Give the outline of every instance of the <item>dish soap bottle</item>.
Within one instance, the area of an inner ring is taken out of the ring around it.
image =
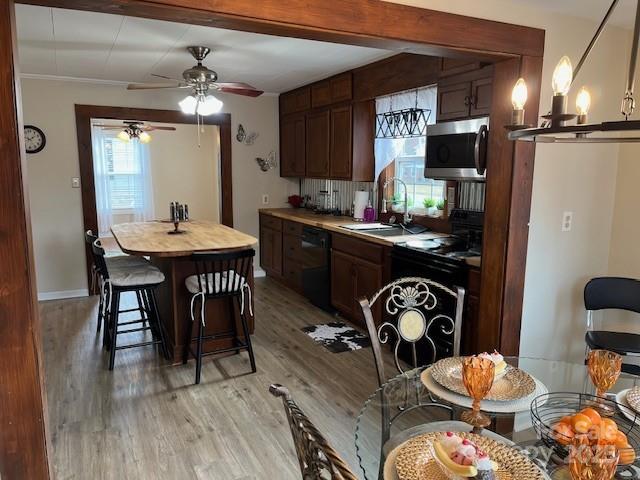
[[[373,222],[375,221],[376,213],[371,203],[371,200],[369,199],[368,203],[364,210],[364,214],[363,214],[365,223],[366,222]]]

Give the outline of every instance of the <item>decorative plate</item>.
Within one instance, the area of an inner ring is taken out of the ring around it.
[[[628,391],[626,395],[626,400],[629,405],[635,412],[640,413],[640,386],[635,386]]]
[[[536,386],[534,380],[529,374],[518,368],[508,365],[503,375],[495,379],[492,388],[484,399],[495,401],[511,401],[526,397],[535,391]],[[469,396],[462,380],[462,365],[459,357],[449,357],[441,360],[435,363],[431,370],[431,374],[435,381],[452,391],[462,395]]]
[[[627,400],[627,394],[633,389],[625,389],[618,393],[615,397],[615,401],[619,404],[618,407],[622,414],[628,419],[636,423],[636,420],[640,420],[640,418],[635,418],[639,416],[630,406]]]
[[[432,443],[444,433],[440,432],[432,432],[420,435],[406,442],[400,450],[396,459],[396,470],[400,480],[447,480],[447,476],[433,457],[432,448]],[[544,480],[545,476],[537,466],[517,450],[487,437],[470,433],[457,432],[463,438],[467,438],[488,454],[490,458],[499,465],[499,469],[495,472],[497,480]]]

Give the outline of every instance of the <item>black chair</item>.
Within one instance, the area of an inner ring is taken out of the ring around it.
[[[191,321],[195,321],[195,309],[198,299],[200,303],[200,320],[198,328],[197,337],[193,338],[192,333],[193,328],[188,328],[188,334],[185,344],[183,363],[187,363],[190,354],[196,358],[196,373],[195,384],[200,383],[203,356],[232,352],[248,351],[252,372],[256,373],[256,367],[245,310],[245,297],[248,297],[248,309],[252,315],[251,289],[247,280],[251,272],[255,251],[251,249],[237,251],[224,253],[212,253],[206,252],[193,254],[190,258],[194,262],[196,274],[186,278],[185,285],[188,291],[192,294],[190,311]],[[205,308],[207,300],[226,298],[237,301],[240,315],[243,338],[239,338],[237,324],[234,322],[231,330],[211,335],[204,335],[205,321]],[[202,347],[203,340],[222,340],[233,339],[233,346],[216,350],[203,354]],[[192,352],[191,344],[196,342],[196,352]]]
[[[590,280],[586,285],[584,291],[584,301],[587,312],[587,329],[585,340],[588,350],[603,349],[615,352],[624,356],[640,356],[640,335],[631,333],[598,330],[594,330],[593,319],[593,311],[615,309],[640,313],[640,281],[635,279],[616,277],[598,277]],[[640,376],[640,367],[632,364],[623,363],[621,371]]]
[[[164,274],[157,268],[149,263],[139,264],[109,268],[100,240],[96,240],[92,246],[96,267],[104,283],[105,293],[104,304],[109,307],[104,311],[106,345],[110,351],[109,370],[113,370],[116,350],[159,344],[165,357],[168,358],[163,327],[160,321],[155,292],[155,288],[165,280]],[[148,319],[143,315],[140,319],[122,322],[118,321],[120,314],[130,310],[120,310],[121,293],[134,292],[139,300],[144,304],[144,309],[148,314]],[[153,336],[153,340],[118,346],[117,341],[118,335],[137,332],[150,331]],[[128,326],[142,323],[141,327],[119,330],[119,326]]]
[[[93,243],[98,240],[97,236],[93,234],[92,230],[85,231],[85,242],[88,244],[92,254],[90,294],[93,294],[97,289],[100,296],[97,320],[97,332],[100,332],[105,310],[106,310],[104,302],[105,296],[105,287],[104,280],[98,270],[96,263],[96,255],[93,250]],[[105,253],[104,258],[108,270],[112,270],[119,268],[150,265],[146,258],[128,255],[108,255]],[[139,311],[145,324],[148,313],[145,308],[141,293],[136,291],[138,304],[138,308],[122,310],[118,313],[123,313]],[[106,344],[106,337],[103,336],[103,344]]]

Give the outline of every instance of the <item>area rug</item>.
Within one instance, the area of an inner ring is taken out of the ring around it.
[[[370,346],[370,341],[367,335],[365,335],[349,326],[340,322],[329,322],[331,323],[308,326],[301,329],[316,342],[320,344],[333,353],[339,353],[356,350]]]

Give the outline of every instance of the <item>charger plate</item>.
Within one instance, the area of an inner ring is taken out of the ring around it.
[[[449,478],[443,471],[433,456],[432,443],[445,433],[443,432],[430,432],[415,437],[404,444],[398,453],[395,461],[396,471],[400,480],[445,480]],[[497,480],[542,480],[546,478],[543,472],[532,462],[516,449],[487,437],[470,433],[458,433],[460,437],[469,439],[485,452],[499,465],[499,469],[495,472]]]
[[[618,404],[618,408],[625,417],[633,422],[640,420],[640,416],[631,407],[627,400],[627,396],[632,389],[625,389],[615,395],[615,400]]]
[[[533,399],[541,395],[549,393],[547,387],[537,379],[532,377],[535,384],[535,389],[530,395],[513,401],[501,401],[481,400],[481,410],[488,413],[506,413],[508,414],[529,411]],[[435,381],[431,374],[433,367],[429,367],[421,373],[421,381],[431,393],[443,400],[462,407],[470,408],[472,404],[472,399],[467,395],[462,395],[454,392],[444,387]]]
[[[626,400],[628,405],[636,412],[640,413],[640,386],[635,386],[629,390],[626,394]]]
[[[526,372],[508,364],[503,375],[495,379],[491,389],[485,398],[492,401],[512,401],[527,397],[536,390],[536,384],[533,378]],[[465,396],[469,396],[462,379],[462,368],[461,357],[450,357],[442,359],[434,364],[432,368],[431,374],[434,380],[451,391]]]

